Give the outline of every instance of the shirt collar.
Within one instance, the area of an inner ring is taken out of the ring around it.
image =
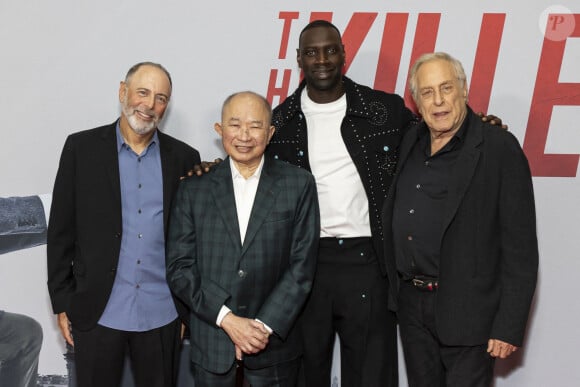
[[[120,127],[120,120],[118,120],[116,124],[116,131],[117,147],[117,151],[120,153],[124,145],[126,148],[130,148],[130,147],[126,142],[121,132]],[[155,130],[150,142],[147,147],[148,148],[154,144],[158,144],[159,142],[157,130]]]
[[[245,179],[240,173],[236,167],[232,158],[230,157],[229,156],[230,167],[233,179]],[[261,176],[261,172],[263,168],[264,162],[264,156],[263,154],[260,163],[258,167],[254,172],[248,179],[254,178],[258,178]]]

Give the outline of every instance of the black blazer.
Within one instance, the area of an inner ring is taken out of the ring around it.
[[[464,143],[453,171],[453,181],[449,187],[442,230],[438,230],[441,237],[440,266],[440,284],[437,294],[436,322],[438,335],[445,345],[479,345],[491,338],[499,339],[520,347],[522,343],[530,306],[536,283],[538,260],[535,209],[531,176],[527,160],[516,138],[506,130],[484,123],[469,109],[469,122]],[[406,134],[401,144],[400,163],[383,209],[383,222],[385,233],[385,261],[391,286],[390,307],[396,311],[399,280],[395,264],[392,235],[392,214],[398,176],[417,138],[417,130],[426,124],[421,123]]]
[[[119,258],[122,230],[121,196],[115,123],[70,135],[67,139],[62,152],[53,192],[47,239],[48,286],[54,313],[66,312],[76,329],[87,330],[95,326],[102,314],[111,293]],[[194,165],[200,162],[199,153],[188,145],[158,131],[163,179],[164,226],[166,231],[171,202],[180,178]],[[188,316],[181,304],[177,306],[180,316]]]

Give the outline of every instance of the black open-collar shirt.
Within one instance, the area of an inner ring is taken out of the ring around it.
[[[400,173],[397,184],[392,223],[397,269],[403,279],[410,279],[416,276],[426,276],[438,278],[439,274],[440,250],[441,237],[443,232],[441,223],[450,181],[453,173],[453,168],[463,144],[468,125],[468,114],[459,130],[447,144],[435,154],[431,155],[431,141],[429,131],[425,123],[420,123],[421,127],[417,133],[417,139]]]

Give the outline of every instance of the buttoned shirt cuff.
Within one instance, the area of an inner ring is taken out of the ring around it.
[[[221,328],[221,324],[226,315],[231,312],[231,309],[224,305],[223,305],[220,310],[217,317],[216,321],[216,325]]]
[[[262,323],[270,335],[271,334],[273,333],[273,330],[266,324],[260,320],[259,319],[255,319],[255,321]]]

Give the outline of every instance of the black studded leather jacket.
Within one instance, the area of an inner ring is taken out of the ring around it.
[[[417,117],[405,107],[403,99],[395,94],[390,94],[357,84],[347,77],[343,77],[344,86],[347,102],[347,110],[341,126],[341,134],[347,149],[357,169],[365,189],[369,204],[369,213],[372,237],[382,274],[386,274],[383,255],[383,235],[381,221],[381,213],[383,204],[393,177],[398,159],[398,149],[402,136],[407,128],[417,123]],[[267,154],[311,171],[308,154],[307,129],[306,120],[301,109],[300,97],[305,85],[304,80],[294,93],[287,98],[284,102],[274,109],[272,121],[276,131],[267,149]]]

